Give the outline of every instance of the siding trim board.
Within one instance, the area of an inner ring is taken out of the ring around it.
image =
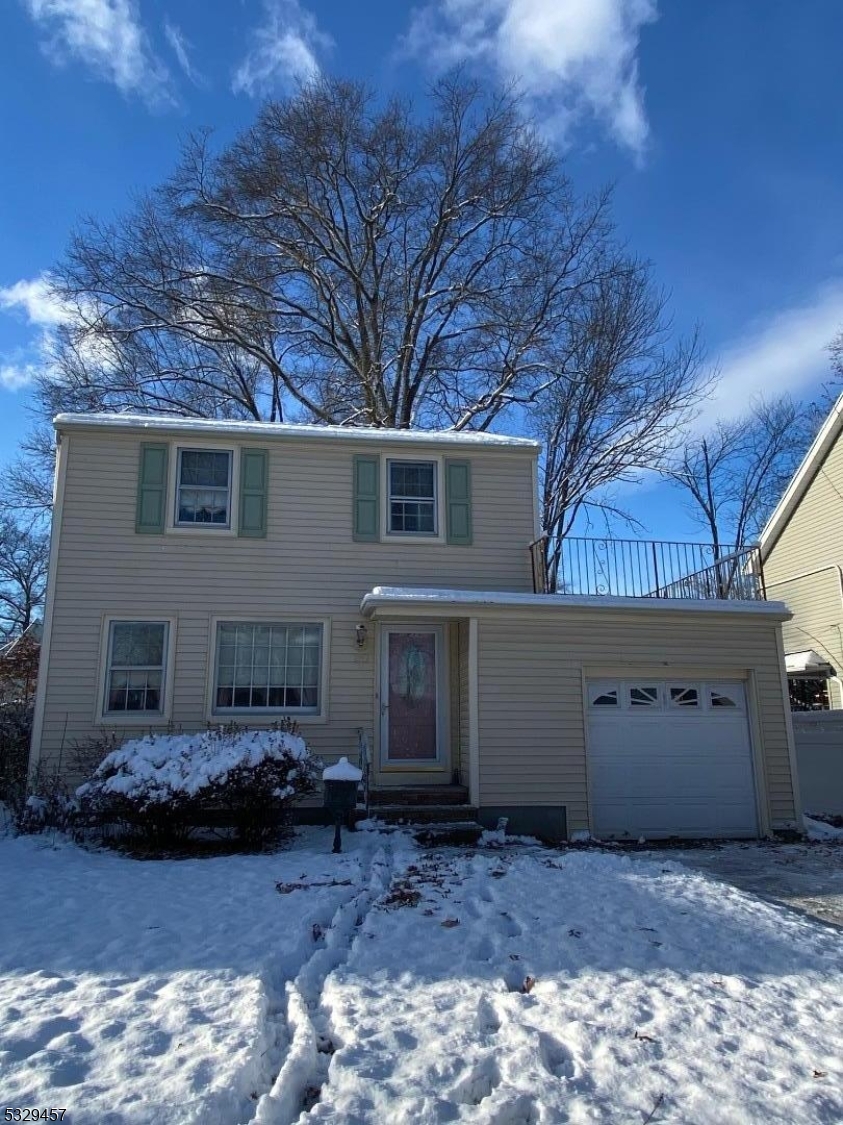
[[[54,482],[54,502],[52,515],[43,629],[39,658],[39,668],[34,709],[28,772],[30,781],[34,781],[40,761],[44,721],[49,683],[59,555],[61,536],[64,517],[64,507],[70,438],[64,437],[57,440]]]

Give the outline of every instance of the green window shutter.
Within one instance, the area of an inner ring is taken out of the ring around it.
[[[380,533],[380,461],[378,456],[355,455],[354,459],[353,478],[353,538],[357,541],[377,541]]]
[[[471,467],[468,461],[447,460],[445,464],[446,505],[447,527],[447,541],[450,544],[467,546],[472,544],[472,509],[471,486]]]
[[[136,511],[136,533],[160,534],[164,532],[166,500],[168,457],[168,448],[166,444],[141,443],[140,453]]]
[[[240,496],[238,530],[238,536],[260,538],[265,537],[267,532],[268,470],[268,452],[263,449],[242,449],[240,453]]]

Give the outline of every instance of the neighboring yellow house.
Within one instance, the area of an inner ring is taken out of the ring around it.
[[[187,731],[231,721],[254,726],[292,715],[315,751],[330,761],[370,746],[373,786],[397,807],[424,794],[491,825],[506,815],[511,830],[561,838],[585,831],[603,837],[754,836],[802,825],[780,635],[788,610],[740,582],[729,591],[697,570],[687,582],[661,565],[654,585],[636,571],[636,589],[576,577],[559,596],[544,593],[537,559],[539,446],[530,440],[483,434],[438,433],[186,420],[172,417],[65,415],[57,417],[58,457],[49,578],[31,764],[67,768],[72,743],[109,730],[126,737],[172,725]],[[610,545],[624,574],[629,555]]]
[[[843,709],[843,461],[843,394],[835,404],[760,536],[760,548],[768,596],[785,602],[794,616],[783,625],[783,637],[793,708],[799,710]]]

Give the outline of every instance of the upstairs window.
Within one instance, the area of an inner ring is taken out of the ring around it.
[[[438,535],[437,518],[437,464],[432,461],[389,461],[388,466],[388,529],[391,534],[434,536]]]
[[[106,714],[133,712],[162,714],[163,710],[165,668],[169,627],[167,622],[145,621],[112,621],[110,625],[104,708]]]
[[[179,449],[178,454],[176,508],[176,526],[206,526],[228,528],[231,522],[232,455],[230,451],[223,451],[192,449]]]

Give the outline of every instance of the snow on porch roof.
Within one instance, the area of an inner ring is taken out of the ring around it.
[[[785,664],[788,674],[808,673],[812,672],[825,673],[829,671],[831,667],[830,663],[823,659],[815,650],[806,650],[785,655]]]
[[[793,615],[783,602],[716,600],[667,599],[639,597],[531,594],[500,591],[480,591],[452,589],[376,586],[362,598],[361,613],[366,617],[373,617],[379,608],[396,607],[407,609],[463,607],[467,609],[539,609],[554,611],[577,608],[647,612],[697,613],[714,613],[772,617],[779,620],[787,620]]]
[[[373,428],[187,418],[163,415],[100,413],[62,413],[53,418],[54,428],[59,432],[75,428],[109,428],[191,434],[253,436],[284,439],[302,438],[320,440],[428,445],[502,447],[537,453],[541,448],[540,443],[528,438],[468,431]]]

